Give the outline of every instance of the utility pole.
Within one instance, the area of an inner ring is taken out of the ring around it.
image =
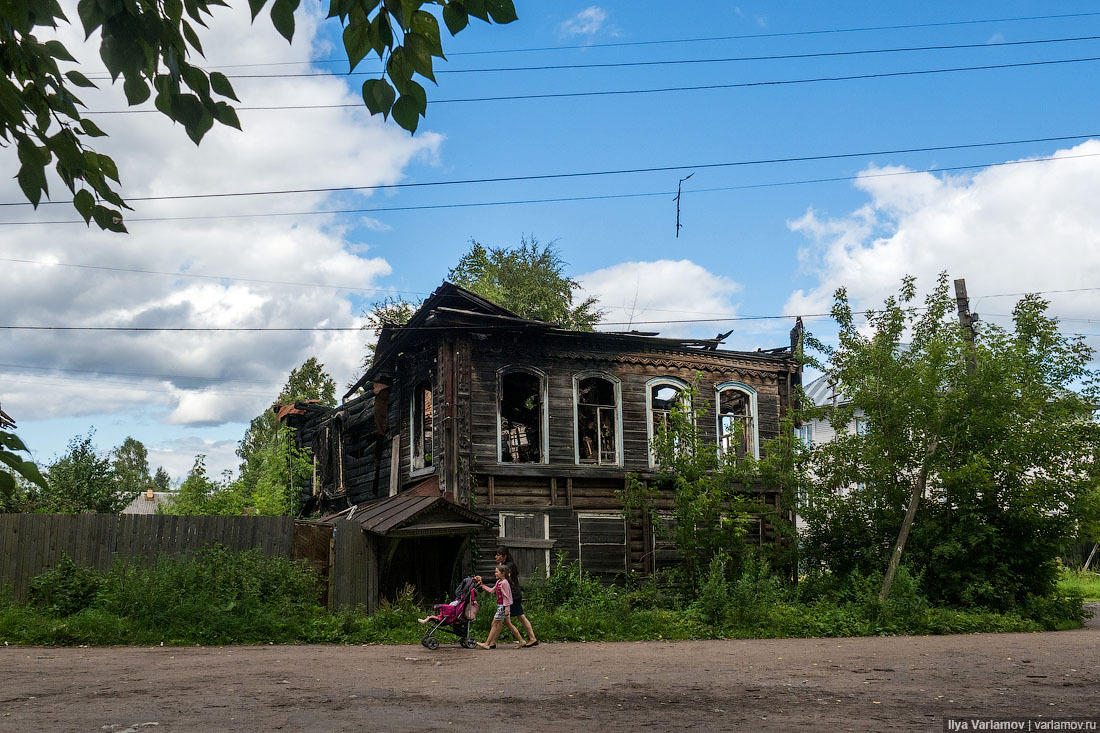
[[[969,299],[967,293],[965,279],[955,279],[954,284],[959,322],[964,330],[964,336],[969,344],[967,356],[967,371],[972,374],[976,369],[975,343],[977,330],[976,323],[978,319],[977,314],[971,314],[969,307]]]

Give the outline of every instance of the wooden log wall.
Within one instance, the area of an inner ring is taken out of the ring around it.
[[[65,553],[78,565],[106,571],[118,560],[134,561],[149,565],[161,554],[176,557],[188,554],[217,542],[234,551],[259,549],[267,555],[291,557],[294,520],[288,517],[129,515],[91,515],[3,514],[0,518],[0,587],[10,587],[16,601],[25,602],[31,579],[56,565]]]
[[[358,523],[344,520],[336,520],[334,529],[332,555],[333,568],[330,585],[330,609],[365,607],[368,613],[373,613],[377,608],[379,597],[379,573],[377,551],[374,540],[366,534]]]

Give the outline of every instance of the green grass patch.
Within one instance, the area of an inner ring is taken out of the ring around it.
[[[1077,570],[1063,568],[1059,577],[1058,586],[1060,592],[1067,593],[1078,593],[1085,601],[1096,602],[1100,601],[1100,573],[1092,571]]]

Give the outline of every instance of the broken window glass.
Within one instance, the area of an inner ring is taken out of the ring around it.
[[[425,380],[417,384],[413,396],[413,441],[412,470],[430,468],[433,464],[433,399],[430,380]]]
[[[520,371],[515,371],[502,374],[499,406],[500,424],[501,461],[512,463],[537,463],[542,461],[542,379],[537,375]]]
[[[723,389],[718,395],[719,439],[720,452],[724,455],[733,455],[739,458],[749,455],[754,455],[753,436],[753,420],[751,395],[738,389]]]
[[[682,388],[674,385],[665,383],[652,386],[651,391],[651,424],[653,437],[658,435],[660,431],[667,428],[671,411],[681,398],[683,393]]]
[[[615,385],[609,380],[598,377],[589,377],[578,381],[578,394],[577,419],[579,459],[581,463],[602,465],[618,463],[617,448],[618,444]]]

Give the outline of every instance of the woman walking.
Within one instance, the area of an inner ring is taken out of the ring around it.
[[[518,568],[507,547],[501,546],[496,548],[495,558],[498,565],[504,565],[508,570],[508,574],[512,595],[512,601],[508,623],[511,628],[513,619],[519,619],[527,633],[527,640],[525,643],[522,637],[516,634],[520,640],[516,643],[522,648],[535,647],[539,644],[532,627],[531,623],[525,614],[522,605],[522,590]]]

